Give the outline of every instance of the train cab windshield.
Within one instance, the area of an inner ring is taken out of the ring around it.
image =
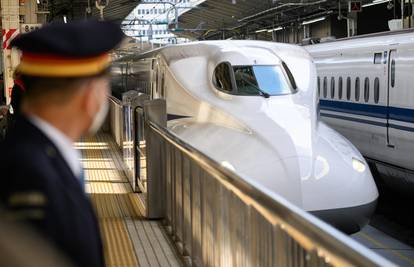
[[[265,97],[283,95],[289,94],[293,93],[292,87],[287,78],[280,65],[266,65],[244,66],[232,66],[227,62],[218,65],[215,71],[214,78],[214,83],[218,89],[230,94],[249,96],[256,96],[260,95]]]
[[[270,95],[282,95],[291,93],[291,89],[280,67],[278,66],[234,66],[233,69],[234,71],[236,84],[237,88],[237,92],[242,95],[257,95],[261,93],[266,93]]]

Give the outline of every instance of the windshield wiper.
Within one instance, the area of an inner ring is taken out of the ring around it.
[[[265,92],[257,86],[252,83],[244,78],[245,77],[241,76],[241,79],[247,83],[259,92],[261,96],[263,96],[264,98],[268,98],[270,97],[270,93],[269,95],[267,92]]]
[[[269,94],[266,92],[265,92],[258,87],[254,86],[253,86],[260,94],[262,96],[265,98],[270,98],[270,94]]]

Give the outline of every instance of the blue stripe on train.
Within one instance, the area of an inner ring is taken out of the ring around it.
[[[391,107],[388,108],[385,106],[366,104],[355,103],[349,102],[345,102],[325,100],[320,100],[320,109],[326,110],[364,116],[387,119],[387,110],[389,110],[389,119],[406,122],[414,123],[414,110],[405,108]]]
[[[367,116],[371,117],[380,118],[386,119],[387,107],[374,105],[345,102],[325,100],[320,100],[320,108],[324,110],[346,113],[350,114]]]
[[[389,113],[390,119],[401,121],[414,123],[414,111],[413,109],[409,109],[393,107],[389,107]]]
[[[320,106],[321,110],[333,111],[347,114],[358,115],[377,118],[387,119],[387,110],[389,110],[389,119],[405,122],[414,123],[414,109],[409,109],[393,107],[388,108],[384,106],[365,104],[335,101],[325,100],[320,100]],[[383,127],[388,125],[384,122],[380,122],[374,121],[367,119],[356,118],[338,115],[330,114],[325,113],[321,112],[321,116],[351,121],[361,123]],[[405,131],[414,132],[414,127],[403,126],[390,123],[388,127]]]

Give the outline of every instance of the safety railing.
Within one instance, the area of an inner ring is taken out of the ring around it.
[[[147,161],[148,179],[158,179],[157,191],[153,196],[161,206],[168,231],[191,266],[342,266],[394,266],[393,264],[369,250],[320,220],[296,207],[277,195],[224,167],[182,140],[162,126],[154,122],[151,108],[146,109],[145,135],[147,148]]]

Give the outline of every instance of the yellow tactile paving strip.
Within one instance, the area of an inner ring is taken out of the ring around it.
[[[84,138],[81,142],[76,143],[75,147],[81,151],[82,156],[81,160],[85,170],[86,190],[90,195],[91,200],[99,219],[104,246],[106,263],[107,267],[152,266],[181,266],[180,262],[162,230],[159,222],[146,220],[142,215],[142,203],[138,200],[138,196],[134,194],[122,169],[122,159],[116,144],[109,135],[100,133],[95,137]]]
[[[123,219],[104,218],[100,220],[100,224],[101,230],[103,234],[103,241],[105,245],[105,254],[106,266],[110,267],[121,266],[139,266],[133,247],[133,245],[130,240]]]

